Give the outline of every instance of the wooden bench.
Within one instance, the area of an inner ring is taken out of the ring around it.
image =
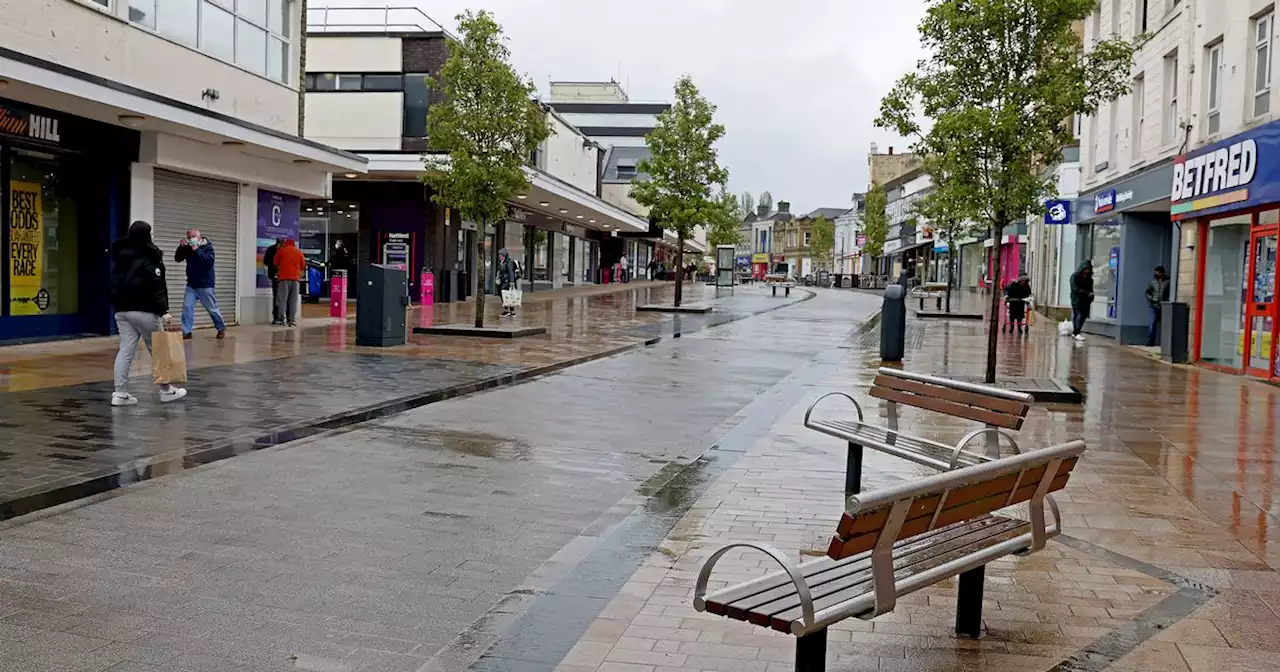
[[[849,498],[849,510],[841,518],[825,557],[795,565],[778,549],[763,543],[734,543],[717,550],[703,565],[696,582],[694,608],[796,636],[796,672],[822,672],[826,661],[826,627],[850,617],[870,619],[893,610],[898,598],[959,575],[955,630],[959,636],[977,638],[981,636],[984,565],[1009,554],[1025,554],[1043,549],[1048,539],[1061,533],[1061,516],[1050,494],[1064,488],[1085,446],[1081,440],[973,465]],[[730,549],[752,548],[771,556],[783,569],[707,594],[713,567]],[[994,513],[1008,506],[1028,503],[1029,521]],[[1046,525],[1046,502],[1053,520]]]
[[[848,443],[845,491],[851,495],[860,491],[863,449],[867,447],[923,465],[943,470],[982,463],[999,456],[999,440],[1006,439],[1015,454],[1019,449],[1017,443],[1007,431],[1020,429],[1030,408],[1031,397],[1027,394],[890,368],[880,368],[870,390],[870,396],[887,401],[888,427],[867,424],[861,406],[848,394],[837,392],[824,395],[810,406],[804,417],[805,426],[818,432],[844,440]],[[898,429],[898,403],[982,423],[986,427],[970,432],[951,445],[934,440],[905,434]],[[812,416],[814,410],[825,398],[841,395],[852,404],[857,415],[856,420],[815,420]],[[969,450],[970,444],[980,437],[986,437],[987,455]]]

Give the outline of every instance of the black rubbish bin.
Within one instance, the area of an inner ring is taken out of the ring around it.
[[[357,290],[356,345],[383,347],[402,345],[406,342],[406,310],[409,302],[407,273],[398,266],[374,264],[360,269],[359,284]]]
[[[1188,361],[1189,323],[1189,305],[1185,303],[1173,302],[1164,302],[1161,306],[1161,319],[1160,332],[1161,358],[1172,363],[1184,363]]]
[[[891,362],[901,362],[905,354],[905,333],[906,323],[905,288],[896,284],[889,284],[884,291],[881,315],[881,330],[880,355],[882,361]]]

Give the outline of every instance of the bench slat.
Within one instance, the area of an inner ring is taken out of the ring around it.
[[[1007,496],[1010,491],[1019,481],[1019,472],[1002,476],[992,480],[970,484],[950,491],[944,506],[944,511],[995,495]],[[866,533],[878,533],[887,520],[889,509],[883,507],[864,515],[845,513],[837,527],[837,536],[847,540]],[[905,520],[907,525],[922,518],[932,519],[936,512],[936,508],[941,498],[941,493],[914,500]],[[1043,477],[1046,466],[1041,466],[1027,471],[1022,481],[1028,484],[1037,483]]]
[[[1026,416],[1030,408],[1028,403],[950,387],[880,374],[874,380],[873,385],[882,386],[928,397],[937,397],[962,404],[1020,417]]]
[[[895,559],[894,568],[895,581],[899,581],[942,564],[1026,533],[1029,527],[1027,522],[1001,517],[992,517],[1001,522],[996,525],[983,527],[950,543],[931,546],[914,556],[900,567]],[[852,600],[873,590],[871,571],[869,565],[864,574],[838,590],[827,593],[821,597],[814,596],[814,608],[815,612]],[[785,610],[774,610],[767,623],[771,628],[784,632],[790,632],[790,622],[802,617],[798,597],[793,605]],[[758,615],[750,622],[760,625]]]
[[[1046,468],[1042,465],[1027,471],[1026,476],[1019,481],[1016,474],[1009,474],[974,486],[986,486],[997,481],[1007,482],[1000,491],[984,487],[972,488],[964,498],[955,496],[962,488],[955,489],[948,498],[943,511],[934,519],[933,512],[908,519],[898,533],[897,539],[905,539],[928,531],[931,525],[942,527],[1013,505],[1029,501],[1034,495]],[[834,535],[828,550],[828,556],[834,559],[841,559],[872,549],[882,531],[887,510],[884,506],[861,514],[846,514],[841,523],[856,531],[848,536]],[[1065,488],[1077,459],[1063,461],[1048,491],[1055,492]],[[870,518],[871,529],[860,534],[856,532],[862,517]],[[1008,496],[1015,483],[1019,484],[1012,497]],[[1040,476],[1033,478],[1038,470]]]
[[[706,599],[706,611],[738,620],[748,620],[748,614],[759,606],[797,594],[795,586],[784,572],[781,579],[769,585],[750,586],[730,593],[709,595]],[[870,553],[864,553],[838,561],[827,559],[826,566],[809,569],[810,562],[802,566],[801,570],[813,596],[824,594],[823,587],[833,582],[839,582],[849,575],[866,570],[869,566]],[[894,555],[908,556],[931,545],[946,543],[954,538],[971,532],[975,527],[964,525],[955,525],[912,538],[895,545]],[[989,516],[978,520],[977,528],[998,524],[999,518]]]
[[[928,397],[881,386],[873,386],[869,392],[872,397],[916,407],[999,427],[1014,430],[1020,429],[1023,421],[1022,417],[961,404],[951,401],[934,397]]]

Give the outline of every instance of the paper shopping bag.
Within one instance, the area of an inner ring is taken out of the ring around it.
[[[182,337],[182,333],[177,331],[157,331],[152,334],[152,370],[155,384],[187,383],[187,369]]]

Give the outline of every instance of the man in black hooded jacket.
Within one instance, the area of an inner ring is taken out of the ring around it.
[[[138,341],[143,341],[150,353],[153,332],[161,331],[172,318],[168,306],[168,292],[162,254],[152,241],[150,223],[135,220],[130,226],[126,237],[114,242],[110,251],[112,266],[109,281],[109,296],[115,311],[115,319],[120,339],[120,348],[115,360],[114,375],[114,392],[111,399],[112,406],[126,406],[138,403],[138,399],[127,391],[129,373],[137,351]],[[163,383],[160,387],[160,399],[163,404],[186,397],[186,389]]]

